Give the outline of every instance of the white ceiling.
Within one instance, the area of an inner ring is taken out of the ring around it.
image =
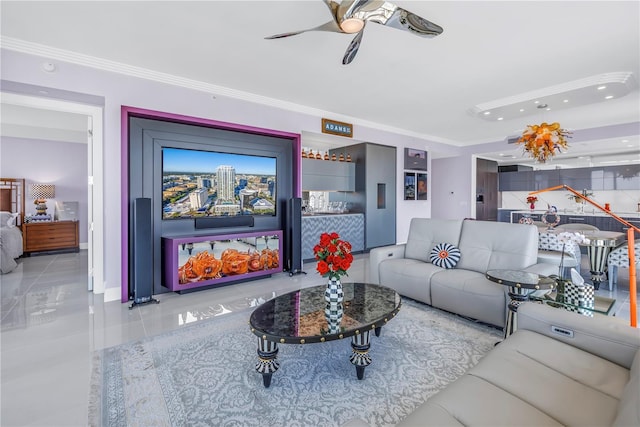
[[[265,40],[264,36],[321,25],[331,17],[323,1],[140,1],[114,2],[2,1],[1,33],[5,47],[31,42],[91,57],[98,66],[106,60],[208,84],[217,96],[239,96],[261,102],[272,99],[322,111],[329,117],[356,124],[370,125],[460,147],[497,142],[521,132],[527,124],[558,121],[566,129],[575,131],[636,122],[635,130],[626,135],[602,136],[590,140],[583,131],[581,140],[571,139],[569,154],[557,157],[553,166],[578,162],[593,164],[599,151],[620,160],[640,161],[640,90],[640,1],[548,1],[526,2],[486,1],[396,1],[398,5],[444,27],[444,34],[430,40],[401,31],[372,23],[367,25],[358,55],[349,66],[340,62],[353,35],[313,31],[285,39]],[[552,93],[570,89],[572,81],[597,81],[608,73],[627,73],[630,77],[612,99],[605,100],[606,90],[585,97],[585,92],[561,106]],[[524,100],[531,94],[539,94],[541,102],[548,101],[551,111],[536,109],[533,104],[521,114],[511,112],[502,120],[488,120],[476,113],[483,107]],[[504,150],[481,154],[504,163],[524,163],[520,146],[505,145]],[[580,155],[591,156],[591,159],[562,160]]]

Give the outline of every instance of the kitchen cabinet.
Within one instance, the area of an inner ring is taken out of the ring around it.
[[[558,225],[569,224],[585,224],[592,225],[603,231],[627,232],[627,227],[613,218],[603,213],[601,214],[573,213],[559,212],[560,222]],[[509,222],[518,223],[521,218],[526,215],[531,217],[535,221],[541,221],[541,215],[545,212],[539,211],[519,211],[515,210],[501,209],[499,219],[509,218],[502,222]],[[640,216],[625,216],[617,214],[618,216],[636,226],[640,226]]]
[[[306,159],[302,158],[302,189],[305,191],[355,191],[355,164],[351,162],[328,161],[324,160]]]
[[[396,147],[382,145],[370,143],[362,143],[330,151],[332,153],[349,152],[356,166],[355,171],[356,180],[355,185],[355,191],[343,194],[331,193],[329,198],[335,197],[337,201],[346,201],[350,206],[351,212],[364,212],[365,220],[365,246],[367,250],[375,247],[396,244],[396,166],[397,162]]]
[[[364,214],[332,214],[328,215],[311,215],[302,217],[301,230],[301,256],[303,260],[313,260],[314,256],[313,247],[318,244],[321,234],[335,232],[339,234],[341,239],[349,242],[352,247],[352,252],[359,252],[364,251],[364,241],[365,225]]]
[[[543,189],[559,185],[567,185],[577,190],[637,190],[640,186],[640,165],[628,165],[624,166],[615,166],[549,170],[500,172],[498,175],[499,191],[531,191]]]
[[[510,222],[511,220],[511,212],[515,211],[515,209],[498,209],[498,222]]]

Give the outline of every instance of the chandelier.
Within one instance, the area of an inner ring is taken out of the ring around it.
[[[556,122],[549,124],[545,122],[539,125],[528,125],[522,135],[516,143],[519,144],[524,144],[523,151],[540,163],[545,163],[551,157],[555,156],[556,152],[561,152],[561,149],[566,149],[568,146],[566,139],[570,137],[570,133],[564,129],[560,128],[560,124]]]

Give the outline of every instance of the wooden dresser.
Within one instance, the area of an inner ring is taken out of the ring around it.
[[[25,223],[22,228],[23,234],[23,251],[27,254],[34,252],[65,250],[79,250],[79,230],[78,221],[56,221],[52,222],[45,222]]]

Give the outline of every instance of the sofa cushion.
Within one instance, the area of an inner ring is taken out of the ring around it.
[[[616,419],[613,424],[615,427],[640,426],[640,405],[637,403],[640,402],[640,351],[637,351],[630,371],[630,378],[624,390],[623,395],[619,403]]]
[[[401,421],[397,426],[425,427],[464,426],[468,427],[507,426],[562,426],[562,424],[538,409],[504,390],[481,378],[469,375],[464,375],[432,397]]]
[[[411,221],[408,237],[405,249],[405,257],[418,260],[425,262],[430,262],[429,255],[432,248],[438,243],[444,242],[458,246],[462,227],[463,220],[444,220],[424,218],[413,218]]]
[[[430,280],[433,274],[443,270],[443,269],[432,264],[413,259],[399,258],[393,258],[380,261],[379,269],[380,283],[392,288],[402,295],[431,305]]]
[[[483,274],[490,269],[522,269],[537,263],[538,228],[527,225],[485,221],[464,220],[462,227],[462,232],[458,246],[463,256],[457,266],[458,269],[472,270]]]
[[[430,259],[431,263],[439,267],[446,268],[454,268],[460,259],[461,255],[460,250],[454,245],[447,243],[439,243],[434,246],[430,253]]]
[[[431,277],[431,304],[436,307],[501,327],[505,325],[506,311],[507,291],[506,287],[486,279],[485,275],[474,271],[456,268],[454,269],[441,269]]]
[[[539,408],[549,416],[563,425],[611,425],[616,416],[617,407],[629,378],[629,370],[592,354],[568,345],[549,337],[526,330],[517,330],[514,334],[500,344],[486,357],[467,373],[486,381],[534,407]]]

